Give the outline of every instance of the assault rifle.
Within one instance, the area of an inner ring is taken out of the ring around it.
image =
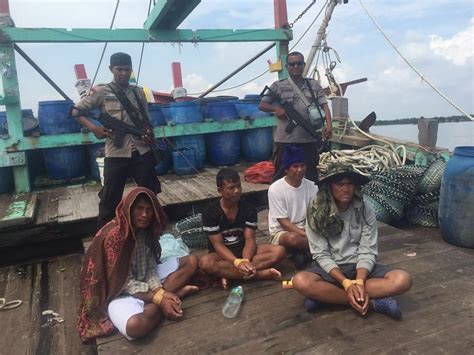
[[[130,134],[143,139],[144,136],[148,136],[148,134],[145,130],[128,124],[115,118],[106,112],[103,112],[97,115],[95,115],[89,112],[85,112],[74,107],[71,107],[71,111],[75,108],[78,112],[78,116],[70,116],[73,117],[78,117],[83,116],[91,118],[100,122],[104,127],[113,131],[113,136],[112,140],[115,147],[119,148],[123,147],[123,142],[125,135]],[[152,141],[150,145],[152,151],[155,156],[158,164],[162,159],[161,151],[166,149],[166,147],[162,147],[153,137],[150,137]]]
[[[270,87],[266,86],[260,95],[260,96],[264,96],[267,91],[275,98],[280,106],[285,110],[287,119],[288,119],[288,124],[285,129],[285,133],[291,134],[295,128],[299,125],[316,140],[318,148],[318,152],[323,152],[330,151],[330,145],[328,141],[322,137],[321,131],[316,130],[310,123],[308,120],[304,119],[298,111],[293,107],[292,103],[282,100]]]

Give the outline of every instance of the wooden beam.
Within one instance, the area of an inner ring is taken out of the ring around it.
[[[201,1],[202,0],[158,0],[144,24],[144,28],[148,30],[151,29],[176,29]]]
[[[255,117],[257,118],[241,119],[232,121],[220,122],[207,122],[191,124],[173,125],[158,127],[154,129],[155,137],[159,138],[164,137],[170,137],[232,131],[271,127],[276,125],[276,117]],[[71,146],[86,144],[100,143],[104,140],[99,140],[91,133],[73,133],[69,134],[61,134],[57,135],[33,137],[9,138],[0,140],[0,151],[14,152],[35,149],[53,148]]]
[[[62,28],[27,28],[5,27],[0,30],[0,43],[84,43],[107,42],[188,42],[192,43],[201,42],[231,42],[288,41],[292,39],[292,31],[288,29],[217,29],[191,30],[187,29],[171,30],[120,29],[72,29],[70,30]]]

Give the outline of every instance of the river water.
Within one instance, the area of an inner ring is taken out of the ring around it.
[[[439,123],[438,132],[437,146],[447,148],[452,152],[456,146],[474,146],[474,121],[472,122],[457,122]],[[397,138],[415,142],[418,142],[418,128],[416,124],[405,124],[401,125],[374,126],[370,128],[371,132],[389,137]]]

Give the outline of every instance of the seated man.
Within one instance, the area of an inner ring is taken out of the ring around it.
[[[209,207],[203,214],[203,229],[208,235],[208,245],[209,253],[201,258],[199,266],[204,272],[222,278],[223,287],[227,289],[227,279],[257,279],[280,280],[282,274],[272,266],[284,259],[286,254],[283,247],[272,245],[256,245],[255,231],[257,227],[257,212],[254,207],[240,200],[242,189],[240,178],[236,171],[226,168],[219,171],[216,177],[216,182],[221,198],[213,203]]]
[[[411,288],[411,277],[407,272],[400,270],[391,270],[387,267],[376,263],[378,230],[375,214],[372,207],[364,202],[360,186],[368,182],[368,178],[358,173],[348,164],[334,163],[328,166],[327,173],[320,181],[320,190],[308,207],[307,233],[311,252],[318,265],[296,275],[293,279],[293,285],[296,290],[306,296],[305,307],[309,312],[320,308],[324,303],[347,304],[364,316],[371,307],[376,312],[383,313],[395,319],[400,319],[401,311],[395,299],[390,296],[402,294]]]
[[[156,327],[164,316],[171,319],[176,319],[182,317],[181,298],[190,293],[197,291],[197,287],[188,285],[188,281],[197,270],[198,260],[194,255],[180,258],[174,269],[166,268],[168,275],[157,275],[157,266],[159,262],[161,251],[159,239],[166,224],[165,215],[154,193],[146,188],[134,188],[117,206],[115,218],[109,222],[97,233],[85,255],[81,275],[81,302],[79,307],[77,328],[82,341],[87,342],[96,337],[110,334],[115,327],[128,339],[143,337]],[[165,280],[161,283],[160,278]]]
[[[307,206],[318,191],[318,187],[311,181],[305,178],[306,166],[304,162],[304,153],[303,149],[296,146],[286,145],[284,151],[281,163],[286,175],[273,183],[268,190],[269,210],[268,219],[271,244],[284,246],[289,252],[293,252],[293,260],[297,267],[301,267],[305,262],[310,260],[308,241],[305,231]]]

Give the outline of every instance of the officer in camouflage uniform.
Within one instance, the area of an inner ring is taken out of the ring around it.
[[[161,191],[161,186],[154,169],[157,162],[147,142],[153,135],[152,129],[147,129],[147,136],[140,138],[129,134],[125,135],[122,147],[116,147],[113,142],[114,132],[96,124],[84,116],[75,117],[81,124],[87,128],[98,138],[105,138],[104,186],[99,193],[100,201],[99,205],[98,230],[114,217],[115,209],[122,197],[126,180],[130,177],[134,179],[138,186],[145,187],[157,194]],[[81,111],[89,111],[99,107],[101,112],[106,112],[113,117],[130,125],[136,126],[114,92],[122,91],[140,114],[140,118],[145,127],[151,127],[146,98],[142,88],[128,83],[132,72],[132,65],[131,58],[127,53],[114,53],[110,58],[110,64],[109,68],[113,75],[113,81],[108,84],[99,85],[91,90],[88,95],[76,104],[72,112],[73,117],[79,115]]]
[[[303,149],[305,154],[305,161],[307,169],[305,177],[317,183],[318,181],[318,174],[316,168],[319,162],[318,148],[315,139],[298,124],[290,134],[284,131],[288,123],[285,110],[277,103],[277,98],[268,93],[262,98],[259,106],[260,110],[273,113],[278,117],[277,127],[274,136],[274,141],[276,145],[273,160],[275,167],[275,174],[273,177],[273,182],[287,175],[281,165],[281,161],[284,149],[286,145],[290,145],[297,146]],[[288,54],[286,68],[290,77],[303,93],[310,103],[317,103],[324,113],[325,119],[325,126],[323,132],[324,138],[329,139],[332,135],[332,131],[331,116],[325,95],[321,86],[315,79],[303,78],[302,74],[305,65],[304,56],[298,52],[292,52]],[[291,103],[301,116],[310,122],[308,109],[293,88],[288,79],[285,78],[273,83],[270,88],[278,95],[280,100]],[[308,83],[311,87],[311,91],[308,85]]]

